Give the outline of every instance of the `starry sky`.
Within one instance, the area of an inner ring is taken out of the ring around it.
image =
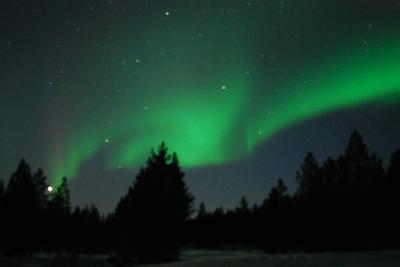
[[[400,143],[400,2],[393,0],[280,0],[58,0],[4,0],[0,12],[0,124],[0,177],[7,180],[21,158],[25,158],[33,168],[43,167],[51,184],[56,186],[64,175],[70,179],[74,204],[95,203],[104,212],[111,211],[132,182],[140,166],[144,165],[151,148],[165,141],[171,151],[176,151],[186,174],[186,180],[198,203],[203,200],[210,209],[218,206],[233,207],[244,194],[251,203],[262,201],[278,177],[283,177],[291,189],[295,189],[294,176],[306,152],[311,149],[321,161],[328,156],[337,157],[344,149],[352,128],[360,130],[370,147],[386,160]]]

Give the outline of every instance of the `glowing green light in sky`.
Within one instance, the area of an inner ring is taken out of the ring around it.
[[[288,90],[276,95],[272,104],[264,109],[263,116],[257,117],[251,121],[247,133],[248,149],[251,151],[257,143],[265,140],[281,129],[308,118],[338,109],[355,106],[388,97],[394,96],[400,93],[400,58],[399,41],[389,41],[378,45],[368,50],[362,49],[354,50],[343,56],[336,55],[316,72],[303,73],[298,81],[294,84],[286,84]]]
[[[266,105],[253,104],[255,84],[243,68],[243,59],[235,67],[228,64],[216,64],[213,69],[208,71],[209,75],[196,78],[192,72],[196,72],[202,65],[195,67],[187,62],[166,63],[167,69],[157,74],[157,82],[147,77],[141,88],[142,92],[138,94],[139,89],[126,87],[127,95],[115,97],[113,108],[105,115],[81,115],[80,129],[65,142],[65,150],[63,156],[52,160],[54,162],[51,177],[59,178],[65,175],[74,178],[83,162],[103,150],[105,165],[113,170],[120,166],[136,168],[144,162],[151,148],[156,146],[163,140],[172,150],[177,151],[184,167],[193,167],[227,163],[249,156],[258,144],[267,140],[274,134],[303,120],[339,109],[359,105],[400,93],[400,41],[386,40],[386,42],[378,42],[367,51],[363,49],[347,49],[348,53],[332,55],[326,58],[325,63],[317,66],[316,71],[304,71],[274,91]],[[155,67],[150,64],[144,68]],[[233,55],[228,51],[225,56]],[[270,85],[265,84],[266,91]]]

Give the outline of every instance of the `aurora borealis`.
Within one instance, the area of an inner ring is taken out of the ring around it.
[[[294,176],[292,164],[271,170],[266,167],[286,165],[272,160],[257,167],[245,162],[261,162],[264,154],[282,153],[268,148],[288,131],[297,136],[294,154],[317,148],[327,154],[337,153],[336,146],[352,128],[361,127],[366,136],[382,136],[373,132],[377,124],[388,126],[378,130],[389,132],[384,146],[374,148],[384,153],[387,147],[399,146],[400,142],[391,137],[400,131],[400,126],[395,119],[400,112],[397,100],[400,93],[400,4],[395,0],[373,1],[262,0],[234,1],[162,1],[84,0],[42,1],[8,0],[2,11],[3,34],[0,38],[1,82],[1,130],[0,177],[8,177],[20,158],[24,157],[35,166],[43,167],[52,183],[57,184],[64,175],[74,182],[79,202],[100,201],[105,209],[109,209],[144,162],[151,148],[165,141],[170,149],[177,152],[195,195],[211,205],[230,204],[254,190],[254,199],[268,191],[268,186],[279,176]],[[321,127],[308,127],[316,120],[328,122],[333,127],[342,127],[341,137],[330,136],[311,148],[303,139],[305,131],[315,137],[321,136]],[[374,119],[363,119],[354,124],[354,115],[374,112]],[[228,186],[232,192],[229,199],[218,199],[219,192]],[[301,161],[294,155],[286,159],[297,166]],[[208,188],[202,181],[214,181],[213,189]]]

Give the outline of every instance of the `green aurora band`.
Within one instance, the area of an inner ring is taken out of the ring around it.
[[[348,49],[344,54],[329,58],[330,61],[319,67],[317,72],[303,73],[296,84],[288,84],[286,92],[276,96],[270,106],[262,112],[263,116],[258,117],[248,125],[246,134],[248,151],[251,153],[257,143],[265,141],[280,130],[310,118],[340,109],[358,106],[391,97],[397,97],[400,92],[400,40],[389,40],[388,41],[375,44],[368,49]]]
[[[228,71],[223,63],[219,65],[208,80],[193,76],[192,71],[187,62],[171,62],[170,68],[180,74],[172,77],[165,76],[157,86],[160,90],[151,90],[151,82],[142,88],[147,92],[139,99],[120,98],[116,101],[120,104],[106,118],[113,122],[112,127],[100,120],[93,121],[90,117],[82,119],[81,130],[70,136],[63,144],[63,156],[51,159],[53,169],[49,172],[55,184],[63,176],[74,179],[82,163],[101,151],[106,151],[104,161],[108,169],[127,168],[136,168],[143,164],[151,148],[163,141],[173,150],[178,152],[183,166],[187,168],[223,164],[242,159],[252,154],[257,145],[268,140],[280,131],[308,119],[337,110],[361,105],[398,95],[400,91],[400,40],[386,38],[371,45],[368,50],[357,48],[347,49],[325,58],[325,63],[315,67],[315,71],[305,71],[297,74],[295,81],[291,80],[280,88],[267,105],[251,107],[252,91],[255,85],[249,76],[244,75],[240,68],[231,67]],[[250,116],[249,108],[257,110],[257,116]],[[247,62],[231,62],[232,66],[241,66]],[[135,109],[131,108],[138,105],[145,108]],[[166,88],[175,88],[171,94]],[[223,71],[224,77],[216,76]],[[227,56],[231,52],[227,52],[220,57]],[[222,90],[221,86],[226,86],[226,90]]]

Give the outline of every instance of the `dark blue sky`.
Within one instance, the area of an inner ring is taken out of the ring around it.
[[[319,1],[315,0],[175,1],[73,0],[50,1],[6,0],[0,12],[2,34],[0,38],[0,124],[0,177],[7,181],[21,158],[25,157],[33,169],[42,167],[49,176],[49,182],[55,183],[65,174],[71,181],[73,203],[81,205],[94,202],[103,211],[110,211],[132,182],[151,147],[164,140],[185,162],[186,144],[204,148],[209,154],[193,151],[193,163],[184,168],[186,180],[198,203],[203,200],[208,207],[233,207],[244,194],[251,203],[261,202],[279,177],[283,177],[292,191],[295,187],[295,174],[307,151],[313,151],[321,162],[328,156],[336,157],[343,152],[352,129],[358,129],[371,149],[386,160],[400,144],[400,107],[399,103],[400,77],[399,52],[391,53],[393,44],[400,42],[400,4],[394,0]],[[178,143],[175,135],[178,128],[183,134]],[[345,98],[355,90],[357,98]],[[300,115],[304,96],[305,113]],[[339,99],[333,106],[328,98]],[[220,93],[229,94],[226,102]],[[202,126],[211,124],[209,131]],[[199,139],[190,139],[192,133]]]

